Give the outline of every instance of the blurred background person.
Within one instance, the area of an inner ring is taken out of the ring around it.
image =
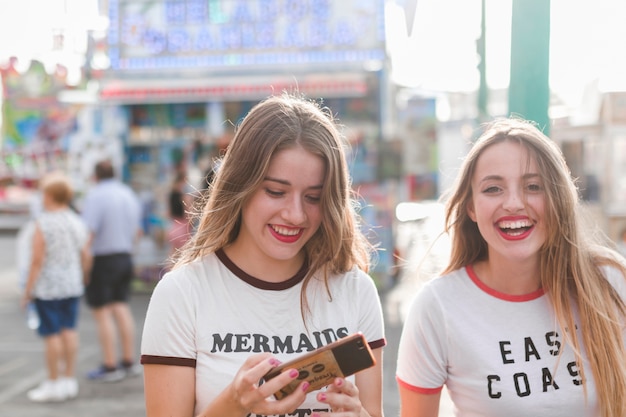
[[[101,366],[87,374],[88,379],[109,382],[120,381],[123,377],[137,375],[141,369],[135,365],[135,323],[128,302],[134,271],[132,255],[136,242],[141,235],[141,205],[139,199],[131,188],[115,178],[115,173],[111,161],[106,160],[95,164],[95,176],[96,184],[85,196],[82,214],[90,230],[92,242],[93,266],[86,289],[86,302],[92,310],[98,329],[98,334],[103,356]],[[118,364],[116,348],[117,339],[116,331],[121,340],[122,361]]]
[[[18,231],[16,239],[16,262],[18,273],[19,284],[22,289],[25,287],[29,274],[32,257],[31,251],[32,247],[32,243],[35,227],[35,219],[43,212],[43,200],[40,181],[37,180],[32,182],[36,187],[31,193],[28,202],[28,209],[29,219]],[[26,307],[26,315],[27,325],[30,329],[35,330],[39,327],[39,320],[34,303],[30,302]]]
[[[187,181],[187,175],[183,172],[178,172],[176,176],[168,197],[168,207],[169,223],[167,235],[167,239],[170,249],[170,256],[175,255],[178,251],[189,239],[191,235],[191,228],[188,213],[193,203],[193,197],[186,191]]]
[[[34,222],[34,230],[32,240],[31,263],[21,303],[24,309],[33,301],[40,319],[38,332],[45,342],[45,358],[47,370],[47,379],[36,388],[28,392],[28,398],[35,402],[58,401],[76,397],[78,393],[78,384],[75,374],[76,357],[79,344],[78,334],[76,330],[80,298],[84,290],[84,283],[90,267],[91,260],[87,227],[81,219],[70,207],[73,191],[68,179],[63,173],[51,173],[42,180],[42,211]]]

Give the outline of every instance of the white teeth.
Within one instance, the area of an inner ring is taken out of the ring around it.
[[[497,226],[503,229],[518,229],[526,227],[531,227],[533,223],[527,220],[519,220],[521,221],[507,222],[500,222]]]
[[[282,235],[291,236],[297,235],[299,233],[300,229],[294,229],[279,227],[281,226],[271,225],[272,229],[276,232]]]

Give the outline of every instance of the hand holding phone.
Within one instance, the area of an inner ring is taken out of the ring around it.
[[[274,368],[263,377],[266,382],[287,369],[294,368],[299,371],[298,377],[274,394],[277,399],[281,399],[293,392],[304,379],[310,384],[306,392],[315,391],[331,383],[336,377],[346,377],[375,365],[375,360],[366,339],[361,332],[357,332],[292,360],[284,363]]]

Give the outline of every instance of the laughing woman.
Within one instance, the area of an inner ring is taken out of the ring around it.
[[[382,416],[382,348],[385,342],[380,302],[373,281],[368,275],[370,249],[360,229],[352,198],[343,140],[328,110],[302,98],[286,95],[267,99],[253,108],[238,128],[212,183],[196,233],[183,249],[175,266],[158,284],[151,299],[145,323],[142,344],[147,416],[310,416]],[[301,382],[298,389],[284,399],[274,401],[272,394],[298,377],[296,369],[287,369],[277,377],[263,384],[258,383],[262,376],[278,364],[355,332],[363,332],[374,354],[376,365],[348,378],[337,378],[325,389],[307,394],[308,382]]]
[[[397,367],[402,417],[437,417],[441,391],[445,384],[459,417],[538,416],[622,417],[626,415],[626,351],[624,345],[626,334],[626,269],[624,260],[614,251],[591,240],[591,232],[584,230],[577,190],[559,148],[532,124],[521,120],[504,119],[490,125],[469,152],[447,201],[446,228],[452,239],[451,258],[441,277],[432,280],[422,287],[414,300],[401,337]]]

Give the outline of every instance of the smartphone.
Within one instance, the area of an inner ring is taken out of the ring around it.
[[[337,377],[347,377],[372,366],[376,363],[371,350],[365,338],[361,332],[357,332],[287,362],[281,364],[271,370],[263,377],[263,381],[268,381],[287,369],[294,368],[299,371],[299,376],[274,394],[276,399],[281,399],[293,392],[304,379],[309,382],[308,392],[317,390],[331,383]]]

